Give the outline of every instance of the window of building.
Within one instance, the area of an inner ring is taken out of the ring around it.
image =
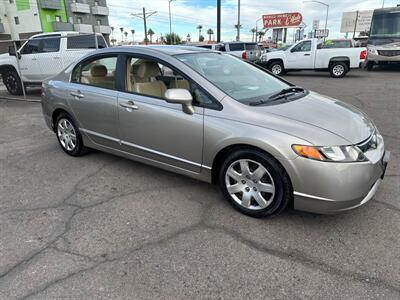
[[[115,89],[115,77],[117,61],[117,56],[104,57],[100,58],[97,57],[77,66],[73,71],[71,79],[72,82],[77,83],[100,87],[110,89]]]
[[[14,4],[14,0],[9,0],[10,5],[11,4]]]
[[[82,18],[80,17],[77,18],[77,23],[80,24],[82,23]]]
[[[55,21],[58,22],[62,22],[61,16],[57,15],[55,17]]]
[[[96,22],[97,25],[101,25],[101,20],[99,19],[97,19]]]
[[[20,24],[19,18],[17,15],[15,18],[14,16],[15,24],[18,25]]]
[[[94,2],[95,6],[98,6],[100,4],[98,3],[100,2],[96,1]]]

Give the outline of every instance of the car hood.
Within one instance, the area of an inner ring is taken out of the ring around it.
[[[311,91],[307,96],[293,101],[281,104],[255,107],[267,113],[282,117],[297,122],[312,126],[321,129],[326,134],[339,136],[345,140],[350,144],[356,144],[368,138],[375,129],[374,125],[366,115],[355,107],[335,99],[320,95]]]

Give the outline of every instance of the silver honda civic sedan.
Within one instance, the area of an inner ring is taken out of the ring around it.
[[[255,217],[264,217],[279,213],[289,206],[306,211],[320,213],[340,212],[360,206],[371,199],[382,181],[389,158],[389,152],[385,150],[382,136],[371,120],[362,112],[350,105],[291,84],[263,69],[226,54],[198,48],[165,46],[143,47],[138,46],[113,48],[92,52],[67,68],[62,73],[43,82],[42,105],[45,120],[50,129],[54,131],[62,149],[69,155],[78,156],[93,148],[208,182],[218,184],[227,200],[240,212]]]

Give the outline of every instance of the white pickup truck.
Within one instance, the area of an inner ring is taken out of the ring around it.
[[[275,75],[282,75],[289,71],[304,70],[329,71],[331,75],[331,77],[338,78],[344,77],[351,68],[359,68],[366,58],[367,53],[366,48],[324,48],[323,42],[317,39],[305,39],[284,50],[281,50],[265,53],[261,56],[260,65],[268,69]]]
[[[90,51],[100,48],[108,47],[104,38],[101,34],[96,34],[96,40],[94,34],[88,35],[82,35],[77,32],[55,32],[51,33],[38,34],[33,36],[25,42],[16,53],[14,47],[11,46],[8,53],[0,55],[0,73],[4,84],[11,95],[19,95],[23,94],[22,83],[26,86],[39,84],[47,78],[58,74],[67,66]]]

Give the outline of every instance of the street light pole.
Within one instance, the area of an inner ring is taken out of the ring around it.
[[[171,13],[171,2],[176,0],[169,0],[169,15],[170,31],[170,38],[172,43],[172,28]],[[174,45],[175,43],[175,33],[174,35]]]
[[[314,0],[310,0],[308,1],[303,1],[303,3],[316,3],[326,6],[326,12],[325,27],[325,31],[327,30],[327,26],[329,11],[329,5],[326,3],[320,1]]]

